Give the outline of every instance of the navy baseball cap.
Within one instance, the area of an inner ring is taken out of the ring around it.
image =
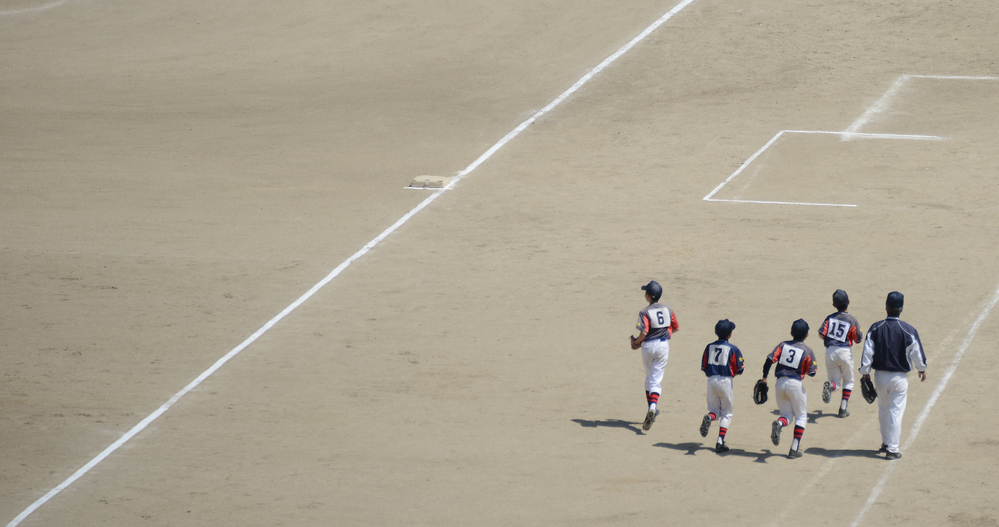
[[[889,293],[886,300],[886,308],[893,309],[899,309],[903,308],[904,300],[904,296],[901,292],[894,291]]]
[[[654,300],[658,300],[661,296],[663,291],[661,285],[655,281],[651,281],[646,285],[642,286],[641,289],[647,292]]]
[[[845,291],[841,289],[837,289],[833,294],[832,299],[833,305],[839,308],[839,307],[846,308],[849,304],[849,299],[848,295]]]
[[[807,334],[809,330],[809,325],[803,319],[799,319],[794,321],[791,328],[791,335],[796,339],[801,339],[808,335]]]
[[[736,327],[734,323],[727,319],[717,321],[715,328],[715,334],[720,338],[724,338],[729,336]]]

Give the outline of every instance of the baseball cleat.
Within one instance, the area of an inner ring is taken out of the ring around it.
[[[779,421],[775,420],[772,424],[772,428],[771,439],[774,445],[779,445],[782,427]]]
[[[888,452],[886,444],[882,443],[878,451],[880,453],[886,453]]]
[[[649,410],[647,414],[644,422],[642,428],[644,431],[648,431],[650,429],[656,418],[660,413],[658,409],[654,410]]]
[[[791,459],[799,458],[803,456],[802,452],[798,450],[790,450],[788,454],[788,458]]]
[[[843,418],[847,417],[851,414],[850,413],[847,409],[840,409],[838,415],[838,417]]]
[[[822,394],[822,399],[824,403],[829,403],[831,399],[831,394],[833,390],[832,385],[828,380],[824,384]]]
[[[723,453],[728,451],[731,449],[724,443],[717,443],[715,448],[715,452],[718,453]]]
[[[887,452],[885,458],[885,459],[890,460],[898,459],[903,455],[899,452]]]
[[[712,420],[711,419],[710,415],[704,415],[703,419],[699,430],[701,437],[706,437],[708,433],[710,426]]]

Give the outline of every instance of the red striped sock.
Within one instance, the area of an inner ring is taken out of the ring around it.
[[[796,425],[794,428],[794,438],[792,442],[791,450],[795,451],[799,450],[801,438],[804,431],[804,428]]]
[[[782,427],[784,427],[788,426],[788,422],[784,417],[780,417],[778,420]]]
[[[716,420],[717,418],[716,414],[712,412],[711,411],[708,415],[712,421]]]
[[[719,438],[723,440],[724,440],[725,437],[727,433],[727,428],[721,427],[719,429]]]
[[[842,399],[848,401],[850,398],[852,391],[844,388],[842,391]]]
[[[647,400],[650,405],[654,403],[658,403],[659,398],[660,394],[656,393],[652,393],[646,392],[647,394]]]

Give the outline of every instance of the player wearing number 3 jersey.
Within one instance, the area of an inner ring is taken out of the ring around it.
[[[650,304],[639,312],[637,328],[640,335],[630,337],[632,350],[641,348],[646,375],[645,388],[648,408],[642,429],[648,431],[659,413],[657,406],[661,391],[661,384],[669,354],[669,341],[673,332],[677,331],[679,327],[674,313],[666,306],[659,303],[662,293],[662,287],[655,280],[640,288],[645,291],[645,299]]]
[[[781,416],[772,423],[771,438],[774,445],[779,445],[782,428],[790,424],[792,417],[794,421],[794,437],[788,457],[793,458],[801,457],[800,442],[807,423],[807,395],[802,382],[805,375],[814,376],[817,370],[814,352],[802,342],[808,337],[809,325],[802,319],[798,319],[792,324],[791,333],[793,340],[782,342],[768,355],[763,367],[763,381],[765,382],[772,366],[776,365],[775,371],[776,383],[776,397]]]
[[[700,429],[701,436],[706,437],[712,421],[719,420],[719,432],[715,448],[716,452],[725,452],[730,449],[724,442],[733,413],[733,377],[742,374],[744,369],[744,359],[740,350],[729,342],[736,325],[726,318],[716,324],[715,330],[718,340],[706,346],[702,358],[701,368],[707,377],[707,401],[708,413],[703,418]]]
[[[838,311],[826,317],[818,332],[823,337],[826,348],[826,364],[828,380],[824,384],[822,395],[823,403],[830,403],[832,392],[841,389],[842,395],[838,415],[841,419],[850,415],[847,408],[854,384],[853,361],[851,346],[862,341],[862,335],[857,319],[846,311],[849,304],[849,298],[846,292],[842,290],[836,290],[832,297],[833,304]]]

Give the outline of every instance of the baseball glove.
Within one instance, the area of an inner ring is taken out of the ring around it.
[[[870,378],[868,377],[861,377],[860,381],[862,394],[864,399],[870,404],[874,402],[877,397],[877,393],[875,388]]]
[[[755,383],[753,391],[753,399],[756,404],[759,405],[766,403],[768,399],[769,386],[762,378]]]

